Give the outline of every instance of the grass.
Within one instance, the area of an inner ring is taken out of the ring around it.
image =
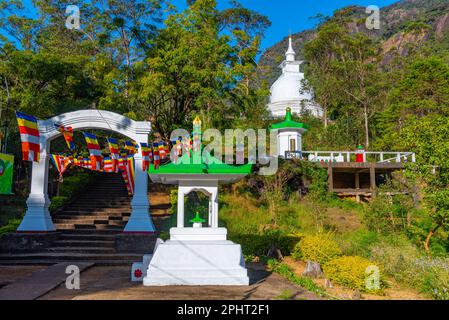
[[[301,287],[322,297],[327,296],[325,290],[319,286],[310,278],[300,277],[296,275],[291,267],[284,263],[274,259],[270,259],[267,263],[267,266],[269,270],[278,274],[279,274],[287,279],[291,282]]]

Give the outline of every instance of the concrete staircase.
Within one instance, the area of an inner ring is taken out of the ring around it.
[[[75,261],[91,261],[101,265],[126,265],[142,259],[142,254],[130,253],[117,253],[115,246],[115,236],[121,234],[131,214],[131,197],[128,196],[124,182],[119,174],[100,174],[96,180],[83,190],[77,198],[53,215],[53,221],[60,235],[59,239],[54,242],[51,248],[44,250],[46,251],[21,254],[0,254],[0,264],[50,264],[58,262]],[[160,187],[152,186],[149,193],[151,205],[150,209],[156,229],[160,230],[163,224],[168,217],[168,211],[170,207],[169,196],[166,190]]]

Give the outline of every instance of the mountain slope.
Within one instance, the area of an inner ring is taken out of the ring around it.
[[[364,19],[368,16],[365,12],[365,8],[354,6],[346,8],[350,17],[355,22],[350,26],[356,31],[361,31],[366,33],[382,42],[385,54],[393,48],[397,48],[402,55],[407,53],[407,44],[430,40],[434,35],[437,40],[442,38],[449,33],[449,0],[403,0],[381,9],[381,29],[373,32],[366,29],[363,24],[358,23],[360,19]],[[259,61],[259,79],[266,82],[270,85],[277,79],[280,74],[279,64],[283,61],[285,52],[288,46],[288,35],[286,37],[263,53]],[[315,30],[311,29],[298,33],[292,35],[294,49],[297,53],[297,59],[303,59],[303,50],[304,44],[315,36]],[[423,24],[430,26],[427,33],[412,37],[409,33],[413,28]],[[385,59],[389,59],[388,54]]]

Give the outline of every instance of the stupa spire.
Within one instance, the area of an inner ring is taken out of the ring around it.
[[[289,45],[288,49],[286,53],[286,61],[290,61],[291,62],[295,61],[296,54],[293,48],[292,42],[292,38],[290,34],[289,39]]]

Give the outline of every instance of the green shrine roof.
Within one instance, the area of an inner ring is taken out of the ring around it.
[[[195,151],[192,150],[188,153],[180,157],[174,162],[172,161],[167,164],[159,166],[157,170],[154,169],[154,164],[151,164],[148,171],[148,174],[153,175],[171,175],[169,174],[178,175],[184,174],[201,175],[247,175],[252,172],[253,164],[249,164],[238,166],[229,165],[214,157],[208,151],[204,152],[202,144],[199,149],[202,151]],[[193,123],[193,133],[200,137],[199,139],[201,142],[201,122],[200,118],[196,117]]]
[[[239,166],[235,166],[226,164],[214,157],[209,152],[205,152],[203,157],[200,152],[192,152],[190,154],[186,154],[179,158],[176,163],[170,162],[168,164],[162,165],[156,170],[154,168],[154,164],[151,164],[148,172],[153,175],[174,174],[215,174],[219,175],[223,174],[236,175],[247,175],[252,172],[253,164],[248,164]]]
[[[287,129],[291,129],[289,128],[296,129],[301,129],[305,130],[309,129],[309,127],[303,123],[293,121],[292,118],[291,109],[287,107],[285,120],[282,122],[271,125],[270,130]]]

